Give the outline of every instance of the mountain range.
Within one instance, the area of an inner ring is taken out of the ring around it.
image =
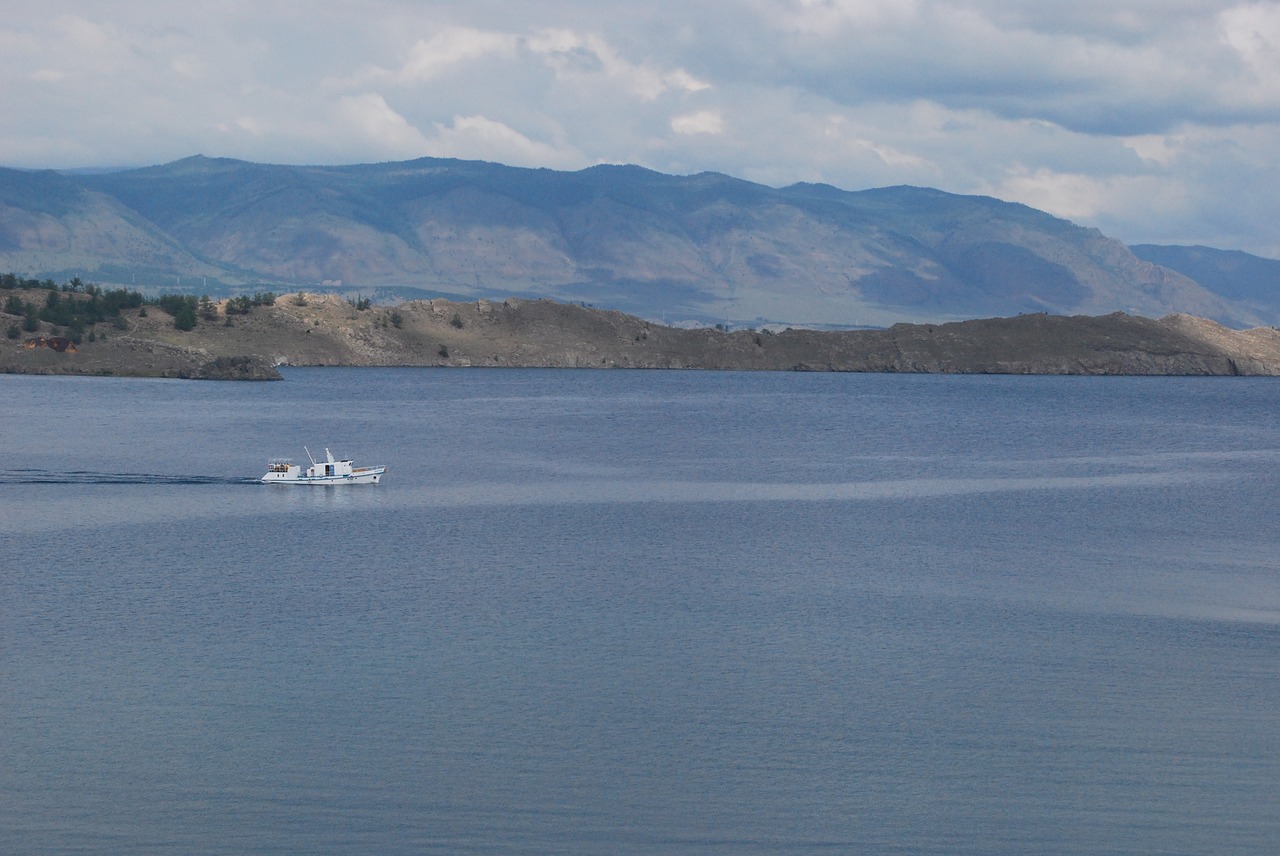
[[[1152,317],[1183,312],[1238,327],[1280,324],[1280,262],[1236,252],[1197,247],[1127,246],[1098,232],[1019,204],[916,187],[848,191],[812,183],[773,188],[715,173],[675,177],[632,166],[598,166],[575,172],[516,168],[481,162],[435,159],[347,166],[283,166],[197,156],[160,166],[114,171],[82,172],[0,170],[0,271],[64,280],[76,276],[108,286],[220,296],[263,289],[325,291],[386,301],[441,297],[457,300],[543,297],[619,310],[666,323],[867,327],[1034,313],[1099,315],[1116,311]]]

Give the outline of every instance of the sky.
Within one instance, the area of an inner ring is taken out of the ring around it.
[[[573,171],[601,163],[633,163],[673,175],[713,171],[777,187],[804,180],[850,190],[908,184],[1025,203],[1131,243],[1201,244],[1280,258],[1280,2],[1217,2],[1213,0],[775,0],[435,0],[213,0],[186,4],[165,0],[3,0],[0,24],[0,167],[65,169],[156,165],[196,154],[284,164],[368,163],[440,156]]]

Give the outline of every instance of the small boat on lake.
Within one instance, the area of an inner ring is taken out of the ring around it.
[[[269,463],[268,472],[261,478],[262,482],[272,484],[297,484],[322,485],[378,483],[385,472],[385,466],[355,467],[352,460],[336,460],[328,448],[325,449],[325,461],[317,462],[304,446],[311,464],[304,472],[301,466],[286,460],[274,460]]]

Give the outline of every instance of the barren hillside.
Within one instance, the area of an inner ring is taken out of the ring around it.
[[[1176,315],[1157,320],[1121,314],[1070,317],[1039,314],[932,325],[899,324],[887,330],[859,331],[677,329],[621,313],[544,300],[414,301],[397,306],[360,309],[335,296],[297,294],[229,320],[222,313],[185,332],[176,329],[170,316],[158,308],[124,311],[120,329],[108,326],[70,353],[25,346],[28,335],[0,342],[0,371],[184,377],[266,378],[278,376],[275,366],[391,366],[534,367],[988,373],[1202,375],[1280,375],[1280,332],[1268,327],[1237,332],[1203,319]]]

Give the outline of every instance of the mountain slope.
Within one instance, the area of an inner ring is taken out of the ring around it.
[[[65,275],[172,290],[174,283],[216,294],[265,283],[279,290],[338,288],[386,297],[545,297],[605,306],[656,319],[791,325],[872,326],[1035,312],[1099,314],[1118,310],[1152,317],[1182,311],[1242,327],[1280,319],[1280,306],[1219,296],[1188,277],[1138,258],[1117,241],[1025,206],[907,186],[857,192],[806,184],[776,189],[716,174],[676,177],[628,166],[601,166],[570,173],[451,160],[326,167],[281,166],[196,157],[161,166],[105,174],[67,175],[0,170],[0,268],[30,275]]]
[[[1195,280],[1218,295],[1265,316],[1280,299],[1280,261],[1261,257],[1235,250],[1221,250],[1201,246],[1140,245],[1129,248],[1137,257],[1176,271]],[[1268,316],[1272,324],[1276,323],[1274,316]]]
[[[119,272],[127,269],[147,280],[172,282],[174,274],[205,275],[219,271],[219,267],[205,264],[191,254],[181,242],[109,194],[93,190],[81,182],[50,171],[31,173],[0,169],[0,258],[6,272],[29,271],[42,275],[73,271],[91,271],[106,279],[120,279]]]

